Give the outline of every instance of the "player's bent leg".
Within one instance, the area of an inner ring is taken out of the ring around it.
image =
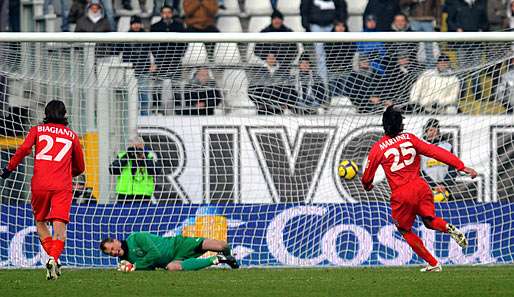
[[[206,251],[222,252],[228,249],[230,251],[228,244],[224,241],[207,238],[203,240],[202,244],[202,248],[205,252]]]
[[[428,216],[426,217],[422,217],[422,220],[425,226],[430,229],[439,231],[445,233],[449,232],[447,227],[448,223],[443,219],[439,217]]]
[[[468,244],[467,238],[466,237],[464,233],[451,224],[447,224],[447,230],[450,235],[456,242],[461,248],[466,248]]]
[[[216,265],[220,263],[218,260],[217,256],[211,256],[213,257],[203,258],[193,258],[187,259],[181,262],[179,262],[181,267],[180,271],[181,270],[186,271],[193,271],[202,269],[208,267],[212,265]],[[168,266],[172,263],[174,262],[171,262]]]

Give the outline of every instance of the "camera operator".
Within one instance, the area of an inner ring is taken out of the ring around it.
[[[161,169],[156,162],[155,154],[145,148],[142,138],[136,136],[130,143],[126,151],[120,151],[116,159],[111,164],[109,168],[110,174],[117,176],[116,192],[117,194],[117,202],[124,203],[134,201],[141,201],[150,202],[154,192],[154,176],[160,173]]]

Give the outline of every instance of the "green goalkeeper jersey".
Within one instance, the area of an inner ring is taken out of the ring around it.
[[[167,264],[175,260],[183,260],[192,257],[197,257],[203,253],[198,252],[198,246],[200,246],[204,238],[185,238],[181,236],[171,237],[163,237],[146,232],[135,232],[128,236],[126,240],[126,254],[120,258],[136,265],[136,270],[151,270],[157,268],[165,268]]]

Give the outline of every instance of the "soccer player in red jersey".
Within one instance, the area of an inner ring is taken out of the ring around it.
[[[391,198],[392,218],[400,233],[415,252],[429,264],[420,271],[426,272],[443,270],[441,265],[426,248],[421,240],[412,230],[412,226],[417,215],[423,220],[424,225],[428,228],[450,234],[453,239],[463,248],[467,246],[467,240],[464,234],[454,226],[448,223],[443,219],[436,216],[432,192],[426,181],[420,175],[420,155],[428,156],[451,166],[475,178],[477,174],[475,170],[465,166],[460,159],[448,151],[435,145],[427,143],[410,133],[403,133],[403,117],[400,111],[393,106],[389,106],[384,113],[382,121],[385,135],[373,145],[369,153],[367,163],[361,182],[367,191],[372,190],[374,176],[378,166],[382,165],[391,190]]]
[[[32,152],[32,147],[35,146],[34,169],[31,184],[31,190],[32,194],[31,203],[36,223],[38,235],[44,249],[50,257],[46,264],[47,272],[47,279],[57,279],[61,273],[58,259],[64,249],[66,234],[66,226],[69,221],[69,215],[73,196],[72,189],[72,178],[81,174],[85,168],[83,154],[78,135],[67,127],[66,109],[64,103],[58,100],[52,100],[45,106],[45,117],[43,123],[31,128],[24,142],[18,149],[7,165],[2,171],[1,178],[7,178],[10,174],[24,158]],[[53,238],[48,227],[46,222],[53,222]]]

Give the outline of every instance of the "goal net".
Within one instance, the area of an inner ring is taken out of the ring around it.
[[[179,34],[62,34],[0,34],[0,138],[2,166],[6,165],[30,127],[42,122],[45,103],[56,98],[66,103],[70,127],[78,133],[86,155],[86,173],[73,181],[73,201],[66,248],[61,259],[65,265],[83,267],[114,266],[117,260],[101,254],[97,246],[104,237],[124,238],[132,232],[146,231],[165,236],[197,236],[228,240],[243,266],[364,266],[418,264],[422,262],[397,233],[390,215],[389,200],[390,190],[382,172],[377,173],[374,190],[365,192],[359,181],[370,146],[382,135],[381,114],[385,106],[396,103],[405,113],[405,129],[456,154],[469,166],[477,169],[479,176],[473,181],[434,159],[422,158],[422,173],[433,188],[437,214],[463,230],[469,238],[469,247],[463,250],[447,236],[427,229],[417,220],[414,229],[440,261],[445,264],[512,263],[514,242],[514,161],[514,124],[512,115],[514,100],[514,59],[511,33],[374,35],[354,33],[336,34]],[[1,180],[0,267],[39,267],[47,258],[38,240],[30,204],[33,160],[28,156],[8,180]]]

